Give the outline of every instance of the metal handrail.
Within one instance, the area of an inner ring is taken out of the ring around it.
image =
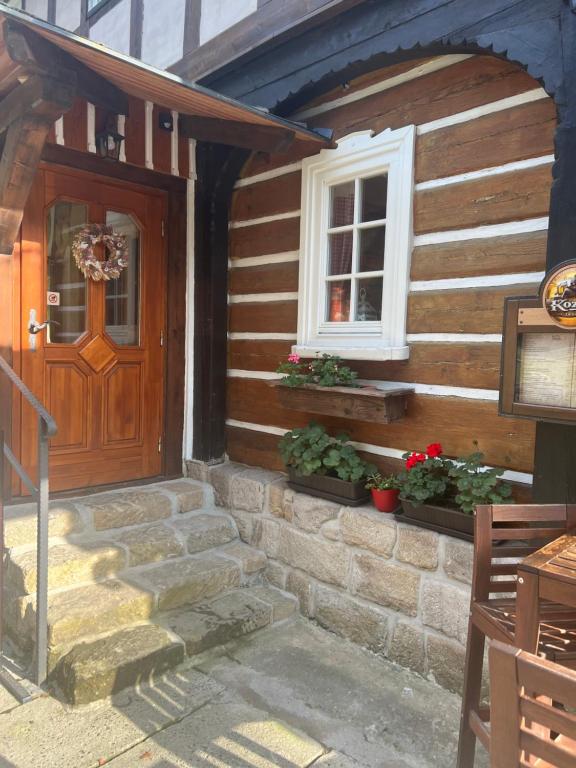
[[[49,511],[49,439],[57,434],[57,425],[53,418],[28,388],[2,356],[0,356],[0,370],[35,411],[38,419],[37,485],[33,482],[6,442],[4,434],[0,431],[0,440],[2,447],[0,454],[0,553],[4,548],[3,490],[4,476],[2,458],[6,458],[15,472],[26,486],[35,500],[37,507],[37,570],[35,669],[35,682],[38,687],[45,682],[47,674],[48,553]],[[1,627],[2,623],[2,611],[0,610],[0,676],[6,685],[21,698],[31,697],[26,688],[19,684],[10,673],[2,649]],[[2,600],[3,587],[0,574],[0,608]]]

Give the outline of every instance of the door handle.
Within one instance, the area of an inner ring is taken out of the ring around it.
[[[29,337],[29,347],[32,351],[36,349],[36,335],[43,330],[49,325],[60,325],[59,322],[52,320],[46,320],[41,323],[38,322],[36,318],[36,311],[33,307],[30,311],[28,327]]]

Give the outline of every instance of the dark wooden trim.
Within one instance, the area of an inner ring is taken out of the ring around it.
[[[78,94],[94,104],[117,114],[128,114],[128,97],[118,88],[72,56],[20,24],[9,20],[5,24],[4,38],[10,57],[14,63],[34,73],[64,80],[74,80],[77,84]]]
[[[201,11],[201,0],[186,0],[185,13],[185,22],[183,48],[183,56],[185,56],[198,48],[199,44]]]
[[[47,21],[52,24],[55,24],[56,18],[56,0],[48,0],[47,11]]]
[[[447,53],[467,52],[490,53],[506,50],[506,58],[523,66],[551,92],[555,92],[563,78],[562,57],[563,42],[560,38],[560,15],[568,10],[564,0],[492,0],[482,3],[472,0],[423,0],[408,4],[403,0],[389,0],[385,2],[361,2],[343,13],[341,8],[321,24],[305,28],[300,24],[290,31],[291,38],[279,34],[265,46],[259,45],[245,55],[237,56],[232,63],[203,78],[201,82],[225,94],[287,114],[314,97],[364,73],[399,61]],[[183,74],[192,74],[179,65],[173,69]]]
[[[78,169],[133,183],[177,193],[186,193],[186,180],[178,177],[124,163],[105,160],[95,155],[52,144],[46,144],[42,154],[42,160],[50,163]]]
[[[187,138],[193,138],[200,141],[207,141],[258,151],[274,153],[287,151],[293,143],[295,134],[291,130],[267,126],[260,126],[233,121],[224,121],[219,118],[181,115],[179,122],[180,135]]]
[[[130,25],[130,55],[136,58],[141,58],[143,27],[143,0],[131,0]]]
[[[570,7],[565,5],[561,19],[561,42],[563,79],[556,98],[559,110],[560,121],[555,138],[555,149],[556,161],[553,168],[553,180],[550,202],[547,259],[547,271],[563,262],[574,259],[574,243],[576,239],[576,18]],[[534,485],[534,497],[537,502],[576,502],[576,426],[542,422],[538,422],[536,430]]]
[[[182,475],[182,458],[184,419],[185,388],[186,306],[187,265],[186,239],[187,235],[187,198],[185,189],[180,191],[173,190],[169,193],[167,224],[167,308],[166,331],[166,367],[164,437],[164,474],[169,477],[177,477]]]
[[[255,49],[260,53],[267,44],[273,44],[301,33],[303,29],[322,24],[328,18],[366,1],[364,0],[288,0],[269,0],[265,3],[259,2],[258,9],[214,38],[199,46],[199,16],[197,43],[190,47],[184,47],[183,58],[169,69],[188,79],[195,80],[219,69],[245,54],[250,55]],[[194,3],[200,6],[200,0],[187,0]]]
[[[225,447],[227,349],[227,301],[228,227],[230,202],[234,184],[248,155],[246,151],[229,149],[220,145],[199,144],[197,148],[197,178],[195,205],[196,221],[202,224],[195,229],[195,289],[193,458],[204,461],[213,461],[223,458]]]

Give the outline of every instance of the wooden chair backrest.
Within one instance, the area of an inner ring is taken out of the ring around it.
[[[490,646],[489,655],[491,698],[490,732],[490,768],[514,768],[535,765],[539,768],[573,768],[576,764],[576,716],[569,711],[576,709],[576,672],[564,667],[497,641],[493,641]]]
[[[487,601],[490,595],[502,595],[516,592],[516,582],[517,566],[522,559],[562,535],[568,530],[576,528],[576,505],[523,505],[478,505],[475,512],[474,562],[472,596],[475,601]]]

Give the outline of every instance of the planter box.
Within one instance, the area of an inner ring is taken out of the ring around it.
[[[336,503],[348,506],[359,506],[365,504],[369,499],[369,493],[364,486],[364,480],[354,483],[328,476],[316,475],[305,476],[297,474],[295,470],[288,468],[288,485],[296,491],[329,500]]]
[[[352,419],[358,421],[374,422],[387,424],[405,417],[408,395],[415,391],[410,387],[398,387],[382,390],[372,386],[348,387],[325,387],[309,384],[298,387],[291,387],[284,385],[279,381],[272,381],[267,384],[274,388],[281,405],[288,409]]]
[[[417,505],[401,499],[402,512],[395,515],[397,520],[411,524],[468,541],[474,541],[474,515],[467,515],[459,510],[424,504]]]

